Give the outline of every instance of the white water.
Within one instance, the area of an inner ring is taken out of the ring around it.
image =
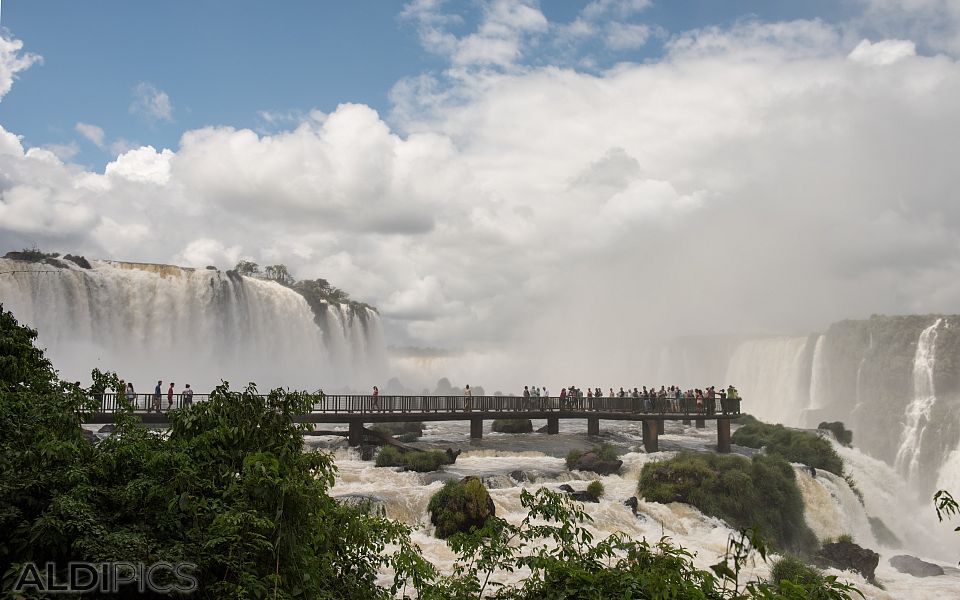
[[[498,515],[517,525],[525,515],[519,503],[522,486],[532,490],[542,486],[554,489],[566,481],[579,490],[595,477],[603,483],[606,493],[600,504],[585,504],[585,510],[595,521],[589,528],[596,540],[617,531],[654,542],[664,535],[696,554],[695,564],[706,569],[724,553],[730,530],[721,520],[705,516],[689,505],[639,502],[639,519],[621,502],[636,494],[637,479],[644,464],[674,455],[672,451],[649,455],[637,450],[623,455],[623,474],[599,477],[589,473],[567,472],[561,457],[568,447],[585,447],[593,443],[583,435],[584,425],[578,421],[561,421],[561,435],[527,434],[516,436],[485,433],[485,439],[470,445],[465,423],[429,423],[424,439],[437,445],[460,445],[466,449],[454,465],[446,468],[451,479],[473,474],[486,477]],[[882,554],[876,574],[887,590],[883,591],[852,572],[827,571],[855,584],[871,600],[915,600],[960,598],[960,572],[949,570],[960,556],[960,537],[948,526],[937,523],[932,503],[917,505],[902,486],[889,485],[898,478],[891,467],[854,449],[836,446],[866,500],[863,506],[843,479],[819,470],[813,478],[806,469],[796,466],[797,480],[804,498],[807,522],[820,539],[848,534],[857,542]],[[344,449],[336,452],[339,471],[333,495],[362,494],[378,497],[385,503],[387,515],[416,527],[413,538],[429,560],[444,572],[451,572],[455,557],[444,542],[433,537],[426,508],[430,497],[442,485],[435,475],[408,473],[373,467],[371,462],[359,461],[355,452]],[[949,568],[945,576],[920,579],[897,572],[886,562],[893,556],[904,552]],[[715,429],[698,430],[669,422],[660,444],[702,449],[715,441]],[[603,430],[616,444],[638,445],[639,437],[635,423],[603,422]],[[866,516],[878,517],[903,541],[901,549],[879,546]],[[747,568],[743,578],[767,577],[769,567],[759,560]],[[517,484],[508,474],[517,469],[532,474],[535,481]],[[498,580],[509,583],[522,579],[523,573],[501,574]],[[522,448],[539,448],[552,454]]]
[[[934,383],[934,371],[937,331],[942,319],[937,319],[935,323],[923,330],[919,338],[913,366],[913,380],[914,396],[912,401],[905,409],[905,421],[900,433],[900,439],[895,461],[896,470],[906,477],[912,482],[916,481],[920,467],[919,460],[924,440],[924,435],[929,424],[931,411],[937,399]]]
[[[369,314],[370,336],[357,319],[339,326],[339,337],[329,345],[303,296],[278,284],[251,278],[233,278],[213,270],[198,270],[160,265],[92,261],[93,269],[63,268],[0,259],[0,271],[31,271],[0,275],[0,302],[22,322],[38,330],[38,345],[47,348],[47,355],[67,380],[88,381],[91,368],[115,371],[142,392],[150,392],[158,379],[177,382],[177,391],[189,382],[198,392],[206,392],[224,378],[236,387],[255,380],[262,389],[279,386],[315,389],[322,385],[354,383],[373,364],[368,357],[382,357],[384,352],[377,314]]]
[[[743,410],[766,422],[777,423],[794,423],[807,402],[802,392],[802,380],[809,376],[803,360],[808,341],[806,337],[774,337],[747,341],[738,345],[730,359],[726,380],[736,385],[745,399]]]

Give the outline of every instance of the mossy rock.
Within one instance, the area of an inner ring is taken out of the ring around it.
[[[648,501],[664,503],[681,502],[695,506],[706,515],[722,518],[734,529],[753,527],[776,548],[805,556],[810,555],[817,547],[816,536],[804,521],[804,506],[792,466],[779,455],[759,455],[749,459],[741,456],[682,452],[670,459],[647,464],[643,467],[637,491]]]
[[[480,479],[470,475],[457,482],[453,481],[446,482],[443,487],[431,497],[428,507],[431,523],[436,526],[436,537],[445,539],[457,533],[466,533],[483,527],[488,519],[495,516],[495,504]]]
[[[386,423],[380,423],[371,428],[374,430],[393,436],[399,436],[407,434],[415,434],[416,437],[421,437],[425,426],[423,422],[399,422],[393,423],[390,422]]]
[[[567,469],[592,472],[602,475],[618,474],[623,463],[618,458],[616,449],[611,444],[601,444],[586,452],[576,449],[570,450],[566,458]]]
[[[803,464],[828,471],[842,477],[843,473],[843,461],[828,441],[816,434],[789,429],[781,425],[772,425],[760,422],[745,424],[735,432],[731,439],[734,444],[755,448],[765,447],[768,453],[777,454],[789,461]]]
[[[839,421],[835,422],[822,422],[818,425],[818,429],[823,430],[830,431],[838,442],[843,445],[848,447],[851,446],[853,438],[853,432],[846,429],[844,423]]]
[[[440,450],[416,451],[404,452],[392,446],[384,446],[377,455],[375,465],[379,467],[399,467],[418,472],[428,472],[440,470],[443,465],[455,463],[456,455]]]
[[[533,427],[531,419],[498,419],[493,421],[491,428],[493,432],[506,433],[533,433]]]

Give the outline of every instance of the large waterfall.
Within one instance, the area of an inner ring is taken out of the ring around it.
[[[854,443],[858,448],[891,466],[912,484],[910,488],[927,500],[936,486],[960,485],[960,330],[956,326],[960,321],[956,316],[916,316],[888,317],[876,316],[869,319],[844,321],[833,324],[824,333],[807,336],[741,339],[729,356],[724,380],[738,386],[745,399],[743,410],[765,420],[810,429],[820,422],[838,420],[854,431]],[[711,362],[694,381],[713,381],[715,366]],[[708,345],[707,341],[693,339],[693,343]]]
[[[38,329],[38,341],[65,379],[88,381],[90,369],[114,370],[145,393],[159,380],[176,382],[179,390],[187,383],[199,391],[206,391],[223,379],[238,387],[255,381],[262,390],[279,386],[311,390],[326,386],[356,385],[366,387],[382,369],[385,351],[379,316],[370,309],[331,304],[319,319],[299,293],[276,283],[210,269],[193,269],[151,264],[93,261],[90,270],[65,261],[56,265],[0,259],[0,302],[22,322]]]

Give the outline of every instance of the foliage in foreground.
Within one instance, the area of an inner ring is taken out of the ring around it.
[[[662,503],[681,502],[693,505],[706,515],[722,518],[734,528],[755,528],[777,548],[805,555],[811,554],[817,547],[816,536],[805,522],[802,496],[796,484],[794,469],[779,455],[758,455],[750,459],[741,456],[682,452],[671,459],[645,464],[641,473],[637,492],[647,500]]]
[[[800,463],[830,472],[843,477],[843,461],[827,440],[815,434],[788,429],[779,424],[773,425],[757,421],[744,425],[733,434],[732,443],[753,448],[766,447],[768,453],[777,454],[791,462]]]
[[[303,453],[301,429],[291,418],[308,410],[310,401],[305,395],[276,390],[264,399],[252,385],[241,393],[219,385],[208,401],[172,413],[167,437],[144,428],[127,407],[119,414],[115,433],[95,445],[82,438],[80,420],[97,408],[92,395],[59,381],[53,368],[32,343],[37,333],[17,324],[12,315],[0,310],[0,531],[0,575],[8,591],[23,562],[54,563],[64,568],[69,561],[192,562],[200,585],[198,597],[289,597],[388,598],[391,592],[376,585],[377,573],[388,564],[401,573],[430,571],[410,548],[406,526],[337,503],[327,494],[336,471],[329,453]],[[122,390],[116,375],[94,372],[93,391]],[[387,543],[398,544],[399,552],[384,552]]]

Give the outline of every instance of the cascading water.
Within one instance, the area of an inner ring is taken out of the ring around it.
[[[920,467],[920,456],[924,440],[924,436],[930,421],[931,411],[937,399],[934,381],[934,372],[937,330],[943,319],[937,319],[935,323],[923,330],[918,340],[913,369],[913,385],[914,389],[913,400],[906,408],[904,425],[901,431],[895,462],[895,468],[912,482],[916,481]]]
[[[323,386],[369,382],[369,372],[385,352],[377,315],[371,311],[366,320],[369,326],[350,325],[342,347],[325,339],[306,300],[298,293],[276,283],[203,269],[190,269],[161,265],[93,261],[91,270],[73,266],[60,267],[0,259],[0,302],[22,322],[38,329],[38,340],[65,378],[84,381],[93,367],[115,371],[146,393],[158,379],[176,382],[178,391],[186,383],[203,393],[224,379],[239,387],[254,380],[263,390],[278,386],[307,389]]]
[[[794,423],[807,402],[802,392],[801,380],[808,376],[805,366],[805,358],[808,341],[807,337],[777,337],[745,341],[737,346],[730,360],[725,379],[736,386],[749,404],[743,408],[763,421],[775,423]]]

